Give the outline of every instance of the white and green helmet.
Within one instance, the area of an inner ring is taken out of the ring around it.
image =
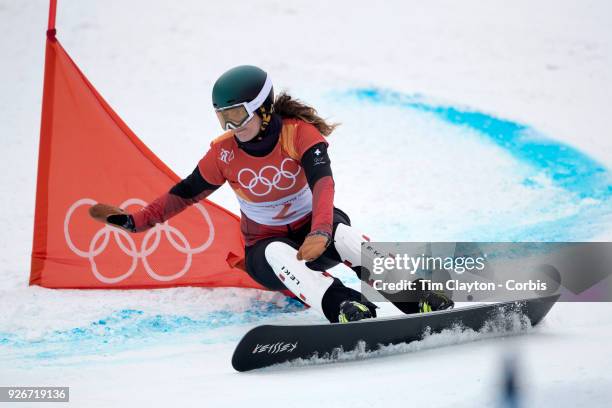
[[[274,99],[274,93],[271,79],[267,73],[256,66],[244,65],[232,68],[219,77],[213,86],[212,95],[212,102],[222,127],[226,130],[240,128],[252,118],[255,113],[259,113],[263,120],[264,127],[269,122],[271,110]]]

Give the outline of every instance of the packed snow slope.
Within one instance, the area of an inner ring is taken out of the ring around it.
[[[209,99],[215,77],[231,66],[248,63],[262,66],[272,74],[276,91],[283,89],[317,107],[322,115],[342,124],[329,140],[336,185],[336,205],[349,213],[354,224],[377,240],[609,240],[612,236],[612,141],[609,124],[612,83],[612,5],[606,1],[464,1],[359,3],[346,1],[171,2],[152,0],[58,0],[58,38],[90,80],[143,141],[179,175],[188,175],[220,130]],[[322,317],[275,293],[241,289],[182,288],[153,291],[56,291],[27,286],[31,246],[47,7],[47,1],[0,0],[0,53],[0,146],[2,199],[0,221],[0,385],[70,385],[72,405],[92,407],[125,406],[337,406],[370,407],[398,403],[419,406],[495,406],[498,402],[501,359],[511,350],[520,359],[520,384],[527,406],[605,406],[612,398],[612,307],[607,304],[557,304],[541,326],[523,335],[499,337],[499,333],[446,332],[410,345],[386,349],[378,359],[368,358],[358,351],[346,354],[341,365],[318,364],[237,375],[229,366],[233,345],[254,324],[320,322]],[[224,187],[211,198],[235,212],[238,208],[230,188]],[[351,272],[339,266],[333,272],[352,285],[359,284]],[[397,314],[393,306],[382,305],[382,315]]]

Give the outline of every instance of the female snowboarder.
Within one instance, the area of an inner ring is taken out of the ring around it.
[[[271,79],[266,72],[256,66],[238,66],[224,73],[215,83],[212,92],[212,102],[221,125],[226,132],[215,139],[192,173],[146,207],[132,214],[107,204],[97,204],[89,210],[93,218],[131,232],[140,232],[166,220],[212,193],[227,180],[236,194],[241,210],[241,229],[245,242],[245,262],[247,271],[254,280],[270,290],[288,290],[304,303],[324,314],[330,322],[349,322],[376,316],[376,306],[358,293],[324,271],[342,262],[348,265],[362,278],[361,257],[361,242],[368,239],[352,227],[348,216],[334,205],[334,185],[326,138],[336,127],[319,117],[314,109],[282,92],[275,100]],[[426,291],[418,302],[395,305],[407,313],[452,308],[452,301],[443,295]]]

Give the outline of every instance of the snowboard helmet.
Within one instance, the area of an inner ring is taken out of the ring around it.
[[[255,66],[247,65],[241,65],[227,71],[218,78],[213,87],[212,94],[212,101],[218,118],[223,129],[227,130],[241,128],[251,119],[256,112],[262,119],[261,131],[265,130],[271,119],[271,114],[274,97],[272,82],[268,74],[263,70]]]

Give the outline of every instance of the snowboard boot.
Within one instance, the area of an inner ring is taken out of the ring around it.
[[[375,311],[366,305],[357,301],[351,300],[346,300],[341,303],[339,313],[338,319],[340,323],[346,323],[360,320],[370,318],[376,317]]]
[[[418,303],[419,313],[425,313],[435,311],[450,309],[454,308],[454,302],[443,293],[434,291],[425,291],[422,296]]]

